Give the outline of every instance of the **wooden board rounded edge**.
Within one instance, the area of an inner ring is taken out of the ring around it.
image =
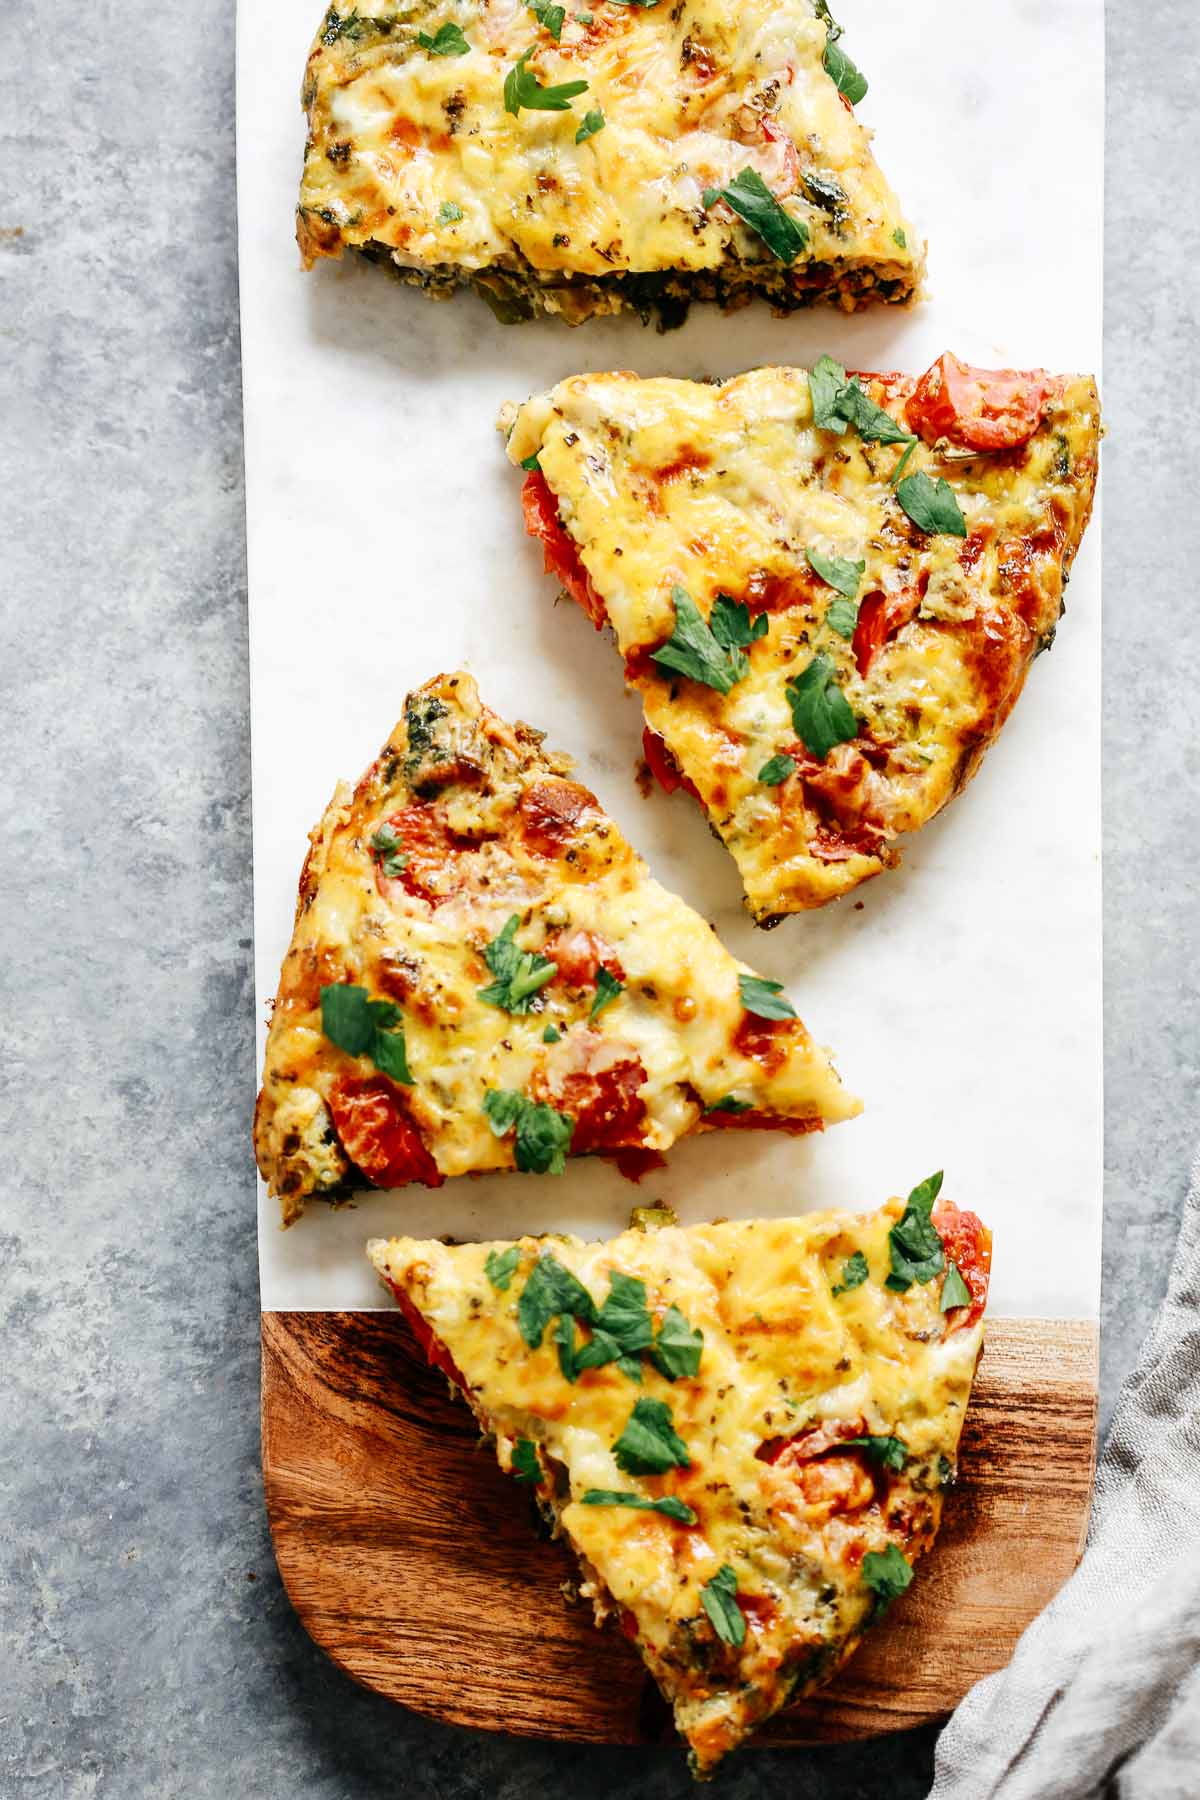
[[[266,1504],[279,1570],[294,1608],[314,1641],[354,1680],[413,1709],[465,1726],[581,1742],[636,1744],[670,1739],[669,1714],[637,1658],[615,1632],[595,1630],[588,1606],[563,1600],[574,1571],[566,1547],[544,1541],[533,1502],[479,1449],[474,1421],[425,1364],[399,1314],[378,1313],[263,1313],[262,1440]],[[755,1741],[776,1745],[868,1736],[944,1717],[975,1682],[1006,1663],[1021,1632],[1069,1575],[1083,1549],[1094,1469],[1098,1335],[1092,1321],[992,1320],[961,1445],[959,1485],[947,1502],[941,1536],[909,1593],[828,1689],[781,1714]]]

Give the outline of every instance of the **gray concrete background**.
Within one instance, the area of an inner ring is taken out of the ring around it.
[[[663,1800],[692,1791],[677,1753],[579,1752],[439,1728],[356,1689],[309,1644],[280,1592],[264,1524],[258,1464],[258,1334],[252,1175],[243,1126],[252,1085],[251,878],[243,515],[234,212],[232,0],[196,0],[187,8],[100,0],[83,10],[0,8],[6,178],[0,208],[0,506],[4,543],[0,720],[8,838],[0,876],[0,1087],[7,1148],[0,1253],[4,1356],[0,1395],[0,1797],[82,1800],[351,1800],[388,1794],[520,1800],[543,1792]],[[1116,0],[1110,7],[1106,517],[1106,995],[1108,1099],[1103,1381],[1106,1416],[1162,1292],[1196,1130],[1198,989],[1196,668],[1200,620],[1188,574],[1196,518],[1193,401],[1196,394],[1200,31],[1193,9],[1167,0]],[[929,1786],[933,1734],[791,1755],[747,1752],[714,1787],[725,1800],[916,1798]],[[1071,154],[1051,120],[1046,156]]]

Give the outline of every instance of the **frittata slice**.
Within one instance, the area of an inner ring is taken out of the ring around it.
[[[505,323],[553,313],[570,323],[627,308],[678,325],[693,298],[733,307],[759,295],[781,313],[827,298],[849,311],[871,300],[906,302],[921,285],[924,247],[876,165],[851,103],[867,91],[822,0],[684,0],[678,4],[593,0],[580,5],[518,0],[381,0],[370,10],[330,8],[310,52],[302,95],[309,125],[296,229],[305,266],[355,247],[438,299],[471,285]]]
[[[439,676],[411,695],[388,743],[354,790],[341,785],[312,837],[268,1036],[254,1135],[259,1167],[289,1224],[312,1195],[335,1200],[356,1186],[440,1185],[446,1177],[501,1168],[561,1174],[567,1154],[605,1153],[634,1174],[692,1130],[762,1125],[800,1134],[860,1111],[776,984],[754,975],[726,951],[707,922],[656,882],[590,791],[570,777],[570,759],[542,750],[542,733],[505,723],[481,703],[474,680],[461,673]]]
[[[528,469],[523,496],[527,529],[543,541],[546,565],[598,625],[611,624],[631,684],[643,698],[646,759],[667,789],[688,788],[738,863],[750,909],[760,924],[843,895],[896,861],[896,839],[923,826],[966,784],[1012,709],[1034,656],[1051,643],[1063,606],[1063,591],[1093,505],[1101,425],[1096,385],[1089,376],[977,370],[946,354],[918,381],[900,374],[852,376],[826,356],[813,369],[761,368],[716,385],[617,373],[578,376],[502,415],[510,459]]]
[[[991,1237],[976,1217],[938,1199],[940,1174],[874,1214],[822,1213],[799,1218],[630,1231],[608,1244],[561,1237],[454,1246],[403,1239],[371,1243],[369,1256],[405,1311],[429,1357],[461,1391],[495,1445],[501,1467],[529,1486],[578,1558],[598,1624],[614,1613],[664,1693],[701,1777],[792,1696],[809,1693],[836,1673],[891,1600],[905,1590],[937,1531],[982,1342]]]

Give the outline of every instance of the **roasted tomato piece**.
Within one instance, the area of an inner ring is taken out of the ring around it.
[[[643,732],[643,754],[653,777],[666,794],[670,795],[681,789],[699,800],[699,792],[694,783],[679,768],[673,754],[659,734],[647,726]]]
[[[416,1182],[439,1188],[444,1179],[395,1087],[383,1076],[368,1079],[348,1078],[337,1083],[329,1096],[329,1109],[342,1146],[353,1163],[376,1185],[390,1189]]]
[[[389,1280],[388,1285],[394,1296],[430,1366],[440,1370],[466,1393],[469,1385],[445,1346],[399,1286]]]
[[[640,1059],[630,1058],[596,1071],[577,1071],[565,1076],[552,1103],[576,1121],[571,1145],[572,1153],[615,1149],[638,1145],[641,1140],[646,1105],[638,1092],[648,1078]]]
[[[790,1478],[807,1512],[815,1523],[827,1520],[838,1513],[854,1512],[872,1504],[876,1492],[875,1479],[859,1453],[852,1451],[833,1452],[817,1459],[799,1453],[793,1440],[773,1461],[773,1466]]]
[[[983,1313],[986,1303],[989,1283],[992,1241],[990,1232],[975,1214],[962,1211],[950,1201],[938,1200],[932,1212],[933,1223],[942,1239],[946,1257],[957,1266],[971,1293],[971,1306],[950,1314],[953,1328],[973,1324]]]
[[[603,601],[582,564],[577,547],[562,524],[554,495],[540,470],[528,474],[522,489],[522,505],[526,532],[542,541],[545,571],[554,576],[599,630],[607,623],[607,612]]]
[[[550,858],[558,858],[570,844],[582,821],[588,814],[598,812],[598,803],[594,795],[581,784],[564,779],[558,780],[539,779],[530,784],[522,795],[519,807],[526,842],[535,853]]]
[[[456,838],[434,807],[415,802],[390,815],[386,822],[397,834],[405,860],[398,874],[392,877],[384,873],[384,858],[376,857],[376,881],[385,897],[393,882],[414,896],[437,906],[458,893],[459,881],[455,867],[456,859],[472,846],[468,842]]]
[[[916,615],[920,604],[919,590],[906,588],[898,594],[889,595],[880,590],[871,591],[861,600],[852,646],[860,676],[866,675],[874,657],[882,646]]]
[[[947,352],[922,376],[904,409],[908,425],[931,445],[942,439],[971,450],[992,451],[1014,449],[1028,442],[1037,430],[1053,383],[1045,371],[989,370],[971,367]]]
[[[541,954],[557,964],[560,976],[571,987],[595,987],[599,968],[603,967],[616,979],[623,982],[625,975],[614,948],[599,934],[584,928],[578,928],[547,939]]]

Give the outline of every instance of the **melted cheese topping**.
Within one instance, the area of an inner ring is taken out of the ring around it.
[[[1084,376],[1058,379],[1034,438],[1018,452],[966,458],[918,443],[906,469],[948,479],[966,520],[968,538],[925,534],[901,510],[891,479],[904,447],[866,444],[852,428],[840,436],[815,429],[806,371],[765,367],[718,385],[615,373],[574,377],[518,409],[507,446],[515,463],[536,453],[565,527],[602,599],[650,727],[662,738],[740,867],[750,907],[759,919],[825,903],[895,860],[892,841],[926,823],[968,780],[1014,704],[1033,656],[1054,635],[1066,575],[1090,515],[1101,424],[1095,384]],[[750,673],[726,694],[663,672],[648,658],[673,632],[675,584],[682,586],[707,618],[720,592],[767,612],[769,631],[749,648]],[[800,749],[785,689],[818,652],[828,656],[861,729],[856,744],[835,747],[819,776],[765,787],[757,772],[779,752]],[[860,674],[852,644],[825,620],[835,594],[806,563],[808,550],[865,564],[858,597],[897,608],[901,623]],[[899,421],[914,384],[906,378],[862,378],[872,398]]]
[[[383,0],[370,16],[328,14],[309,59],[304,92],[309,131],[299,209],[299,239],[307,260],[367,242],[387,250],[399,268],[462,277],[496,268],[519,269],[548,287],[540,302],[555,311],[567,306],[549,291],[562,273],[605,280],[623,272],[716,271],[733,263],[762,266],[796,305],[853,271],[840,296],[851,307],[861,295],[907,299],[923,272],[919,241],[870,155],[869,140],[822,66],[827,33],[810,0],[692,0],[649,8],[602,0],[568,11],[558,43],[520,0],[460,0],[411,12]],[[724,205],[705,209],[702,195],[753,169],[810,235],[807,250],[786,266]],[[504,78],[527,52],[527,70],[545,87],[584,80],[588,90],[562,111],[504,110]],[[467,54],[438,56],[417,41],[453,23],[466,35]],[[604,128],[576,144],[585,113],[601,110]]]
[[[982,1322],[967,1312],[940,1314],[941,1278],[900,1295],[888,1289],[888,1233],[904,1209],[897,1199],[875,1215],[845,1214],[628,1232],[611,1243],[522,1239],[520,1262],[503,1293],[486,1276],[487,1258],[505,1245],[378,1240],[367,1249],[379,1273],[418,1313],[451,1357],[505,1470],[521,1437],[537,1446],[544,1478],[538,1490],[591,1575],[598,1614],[615,1605],[635,1619],[639,1646],[704,1769],[798,1689],[807,1690],[836,1671],[871,1618],[874,1598],[861,1573],[863,1554],[895,1545],[911,1561],[934,1541],[982,1340]],[[698,1375],[670,1382],[643,1356],[639,1386],[613,1363],[566,1381],[550,1331],[531,1349],[519,1329],[517,1306],[534,1261],[548,1250],[603,1304],[614,1269],[641,1279],[657,1322],[671,1305],[704,1334]],[[637,1399],[665,1402],[691,1465],[642,1478],[623,1471],[613,1451]],[[701,1588],[725,1564],[733,1568],[748,1629],[742,1650],[722,1652],[702,1614]],[[677,1496],[698,1514],[691,1527],[651,1512],[582,1503],[589,1488]],[[864,1435],[900,1438],[907,1449],[903,1472],[882,1469],[844,1441]],[[835,1296],[854,1252],[867,1258],[869,1279]],[[792,1438],[803,1454],[764,1459]],[[972,1220],[986,1271],[989,1235]]]
[[[405,717],[356,789],[340,788],[314,834],[268,1039],[254,1134],[259,1164],[290,1223],[308,1195],[337,1193],[351,1175],[355,1150],[337,1140],[338,1095],[348,1083],[380,1080],[370,1058],[349,1056],[322,1034],[321,987],[347,981],[401,1007],[412,1086],[386,1085],[384,1104],[413,1130],[435,1164],[418,1180],[514,1166],[514,1135],[496,1136],[482,1106],[489,1089],[520,1091],[575,1118],[580,1147],[664,1150],[687,1131],[724,1123],[727,1113],[704,1119],[704,1109],[732,1094],[770,1122],[818,1127],[860,1111],[799,1021],[747,1030],[735,962],[703,919],[657,883],[588,790],[567,779],[569,760],[542,752],[539,733],[506,725],[482,706],[470,676],[439,676],[408,699]],[[560,944],[597,943],[619,970],[624,989],[594,1017],[595,973],[570,969],[538,990],[525,1014],[509,1012],[479,999],[493,977],[482,953],[516,914],[519,948],[539,953]],[[409,860],[396,879],[385,875],[370,839],[391,821]],[[621,1071],[637,1071],[621,1104],[628,1129],[603,1135],[603,1111]]]

